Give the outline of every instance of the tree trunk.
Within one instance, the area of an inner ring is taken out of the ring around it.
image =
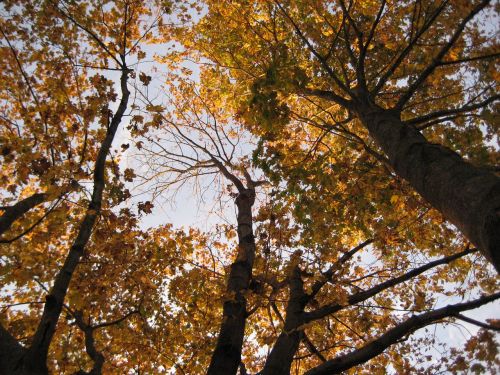
[[[18,341],[5,329],[0,324],[0,374],[15,374],[16,372],[22,374],[16,369],[22,366],[22,359],[26,351],[26,349],[18,343]]]
[[[64,302],[71,280],[86,247],[91,237],[93,228],[101,209],[103,193],[106,185],[105,173],[107,156],[111,148],[115,135],[127,108],[130,95],[127,85],[129,71],[127,67],[123,66],[120,80],[122,95],[118,108],[113,116],[105,137],[100,147],[94,167],[93,178],[94,185],[91,199],[83,219],[79,226],[78,233],[61,268],[55,277],[54,284],[45,299],[44,309],[30,346],[24,355],[23,364],[29,366],[30,372],[25,372],[35,375],[47,373],[46,363],[50,345],[55,332],[63,308]]]
[[[500,273],[500,178],[489,171],[472,165],[464,160],[455,152],[443,146],[431,143],[413,126],[403,123],[398,112],[384,109],[367,101],[356,106],[358,116],[373,138],[388,156],[390,163],[398,175],[408,181],[415,190],[434,207],[438,210],[470,240],[495,267]]]
[[[231,266],[226,293],[226,300],[223,306],[223,317],[217,342],[207,374],[212,375],[225,375],[236,374],[241,361],[241,354],[244,336],[245,324],[247,316],[245,293],[248,289],[251,280],[256,248],[252,225],[252,207],[255,200],[255,191],[251,189],[240,190],[236,203],[238,211],[237,219],[239,244],[237,258]]]
[[[299,266],[295,266],[290,276],[290,295],[286,310],[286,314],[284,327],[270,353],[262,370],[258,375],[286,375],[290,374],[290,368],[295,354],[303,337],[303,330],[299,327],[303,324],[304,310],[308,300],[308,296],[303,292],[303,282],[301,278]]]

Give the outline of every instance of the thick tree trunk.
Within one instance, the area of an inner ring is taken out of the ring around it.
[[[241,190],[236,200],[238,211],[237,215],[239,244],[237,258],[232,264],[228,281],[226,301],[223,306],[223,317],[217,342],[207,374],[212,375],[227,375],[236,374],[241,361],[241,354],[244,336],[245,324],[247,316],[245,293],[248,289],[251,280],[256,248],[252,225],[252,207],[255,200],[255,191],[251,189]]]
[[[290,277],[290,295],[286,310],[286,314],[284,327],[270,353],[262,370],[258,375],[286,375],[290,374],[291,365],[295,354],[303,337],[303,331],[301,327],[303,323],[304,311],[305,306],[308,300],[308,296],[303,292],[303,282],[301,278],[299,266],[292,270]]]
[[[356,111],[360,119],[371,135],[387,155],[393,168],[398,175],[408,181],[417,192],[439,211],[469,239],[496,268],[500,273],[500,178],[487,170],[476,167],[465,161],[455,152],[441,145],[430,143],[416,128],[401,121],[399,113],[391,110],[386,110],[367,101],[356,106]]]

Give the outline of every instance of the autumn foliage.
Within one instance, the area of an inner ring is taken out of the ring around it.
[[[492,312],[498,306],[500,258],[500,208],[498,88],[498,3],[486,0],[281,0],[204,1],[134,0],[3,0],[0,9],[0,374],[278,374],[493,373],[500,369],[498,346],[499,317]]]

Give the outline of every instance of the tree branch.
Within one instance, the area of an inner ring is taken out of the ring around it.
[[[426,264],[426,265],[419,267],[400,276],[377,285],[365,291],[360,292],[350,296],[347,305],[341,305],[337,303],[328,304],[313,311],[305,313],[305,323],[315,320],[320,319],[328,315],[341,310],[348,306],[364,301],[374,296],[384,290],[408,280],[434,267],[441,265],[450,263],[450,262],[473,252],[477,251],[477,249],[467,249],[463,251]]]
[[[33,208],[45,201],[47,194],[43,193],[35,193],[28,197],[21,200],[12,206],[4,208],[4,214],[0,218],[0,236],[6,231],[10,228],[14,221],[18,219]]]
[[[495,101],[500,99],[500,94],[496,94],[480,102],[472,104],[468,104],[458,108],[453,109],[441,110],[437,111],[408,120],[404,121],[405,124],[415,125],[419,124],[438,118],[455,114],[459,114],[476,110],[482,108]]]
[[[285,10],[279,1],[275,0],[274,2],[289,21],[294,29],[296,33],[309,50],[318,60],[327,73],[342,90],[350,95],[351,95],[351,91],[340,79],[328,64],[324,57],[319,54],[307,38],[302,32],[298,26],[288,13]]]
[[[339,260],[336,261],[328,270],[323,273],[323,279],[317,281],[313,284],[311,292],[308,296],[309,299],[312,299],[328,281],[330,281],[333,276],[338,269],[345,263],[353,257],[356,253],[364,248],[370,244],[374,242],[374,239],[368,239],[342,255]]]
[[[78,22],[75,18],[68,13],[59,8],[57,3],[50,1],[56,10],[60,12],[64,16],[79,28],[87,33],[108,55],[110,57],[117,63],[119,67],[123,70],[125,66],[116,56],[114,53],[112,53],[106,45],[92,30]]]
[[[44,214],[34,223],[28,228],[22,232],[15,236],[9,239],[0,239],[0,244],[7,244],[16,241],[32,231],[35,228],[47,217],[51,214],[51,213],[57,206],[61,200],[63,198],[59,198],[52,206],[53,207],[48,208]]]
[[[83,331],[85,339],[85,345],[86,351],[89,356],[93,361],[93,365],[92,369],[88,372],[81,370],[76,373],[76,375],[100,375],[102,370],[105,359],[102,353],[98,351],[95,345],[95,340],[93,335],[95,328],[90,325],[85,323],[81,312],[76,312],[72,314],[78,327]]]
[[[492,54],[488,54],[480,56],[468,57],[460,59],[444,61],[439,62],[439,66],[444,66],[458,64],[475,61],[480,60],[485,60],[492,59],[500,57],[500,53],[490,53]]]
[[[382,88],[412,50],[421,36],[428,30],[435,20],[442,12],[448,3],[448,0],[444,0],[430,18],[415,35],[409,42],[407,46],[403,50],[396,59],[396,61],[391,65],[383,76],[379,80],[375,87],[371,92],[374,97]]]
[[[500,332],[500,327],[496,326],[493,326],[486,323],[481,322],[458,313],[453,315],[456,318],[469,323],[485,329],[492,330],[498,332]]]
[[[477,308],[500,298],[500,292],[488,296],[484,296],[478,299],[469,302],[451,305],[445,307],[412,317],[394,327],[378,338],[365,346],[347,354],[337,357],[309,370],[304,374],[311,375],[336,374],[356,366],[364,363],[380,354],[390,346],[396,343],[402,338],[421,328],[439,321],[447,317],[454,316],[460,312]]]
[[[93,188],[93,193],[83,220],[80,224],[77,236],[71,247],[62,267],[56,276],[53,287],[47,296],[42,316],[30,346],[26,360],[35,363],[41,366],[45,366],[49,346],[55,331],[72,276],[77,266],[91,235],[93,227],[101,209],[103,192],[105,187],[105,177],[106,159],[112,144],[115,135],[127,107],[130,93],[127,86],[129,71],[127,67],[123,66],[120,82],[122,96],[117,110],[112,118],[97,156],[94,169]]]
[[[320,361],[324,362],[328,361],[327,360],[315,346],[305,333],[304,331],[303,336],[303,341],[306,347],[307,347],[311,354],[315,355]]]
[[[1,323],[0,325],[0,368],[5,371],[10,370],[14,370],[11,368],[11,364],[16,362],[13,358],[17,359],[22,357],[26,350],[4,327]]]
[[[238,178],[228,170],[224,164],[213,156],[211,154],[211,159],[213,162],[224,176],[233,183],[240,193],[245,190],[245,187],[239,178]]]
[[[354,109],[353,105],[351,101],[340,96],[331,91],[318,89],[303,88],[298,93],[307,96],[314,96],[326,100],[331,101],[344,107],[348,109]]]
[[[120,323],[127,319],[131,316],[135,314],[140,314],[140,313],[139,309],[135,309],[121,317],[115,320],[107,322],[100,323],[92,326],[93,329],[99,329],[119,324]]]
[[[490,3],[490,0],[483,0],[475,7],[468,14],[462,21],[449,40],[441,49],[437,55],[432,61],[421,73],[413,84],[412,83],[406,92],[398,101],[395,108],[401,110],[407,102],[413,95],[420,86],[434,71],[439,65],[444,57],[453,46],[460,36],[470,20]]]

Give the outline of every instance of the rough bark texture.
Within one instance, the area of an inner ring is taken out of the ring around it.
[[[301,278],[299,266],[297,266],[292,271],[290,278],[290,295],[286,310],[286,315],[284,327],[275,344],[266,360],[265,366],[259,375],[286,375],[290,374],[290,368],[295,354],[303,337],[304,332],[300,327],[303,323],[303,313],[309,297],[303,292],[303,282]]]
[[[465,161],[455,152],[441,145],[430,143],[414,126],[403,123],[398,112],[384,109],[367,101],[356,105],[356,112],[372,137],[384,151],[396,173],[410,183],[415,190],[462,232],[500,272],[500,178],[486,169],[476,167]]]
[[[227,298],[223,306],[223,317],[217,342],[207,374],[212,375],[225,375],[236,374],[241,361],[241,354],[244,336],[245,325],[247,314],[245,293],[248,289],[251,280],[256,248],[252,225],[252,209],[255,199],[255,190],[251,189],[241,189],[236,200],[236,205],[238,209],[237,219],[239,244],[237,257],[231,266],[227,288]]]

